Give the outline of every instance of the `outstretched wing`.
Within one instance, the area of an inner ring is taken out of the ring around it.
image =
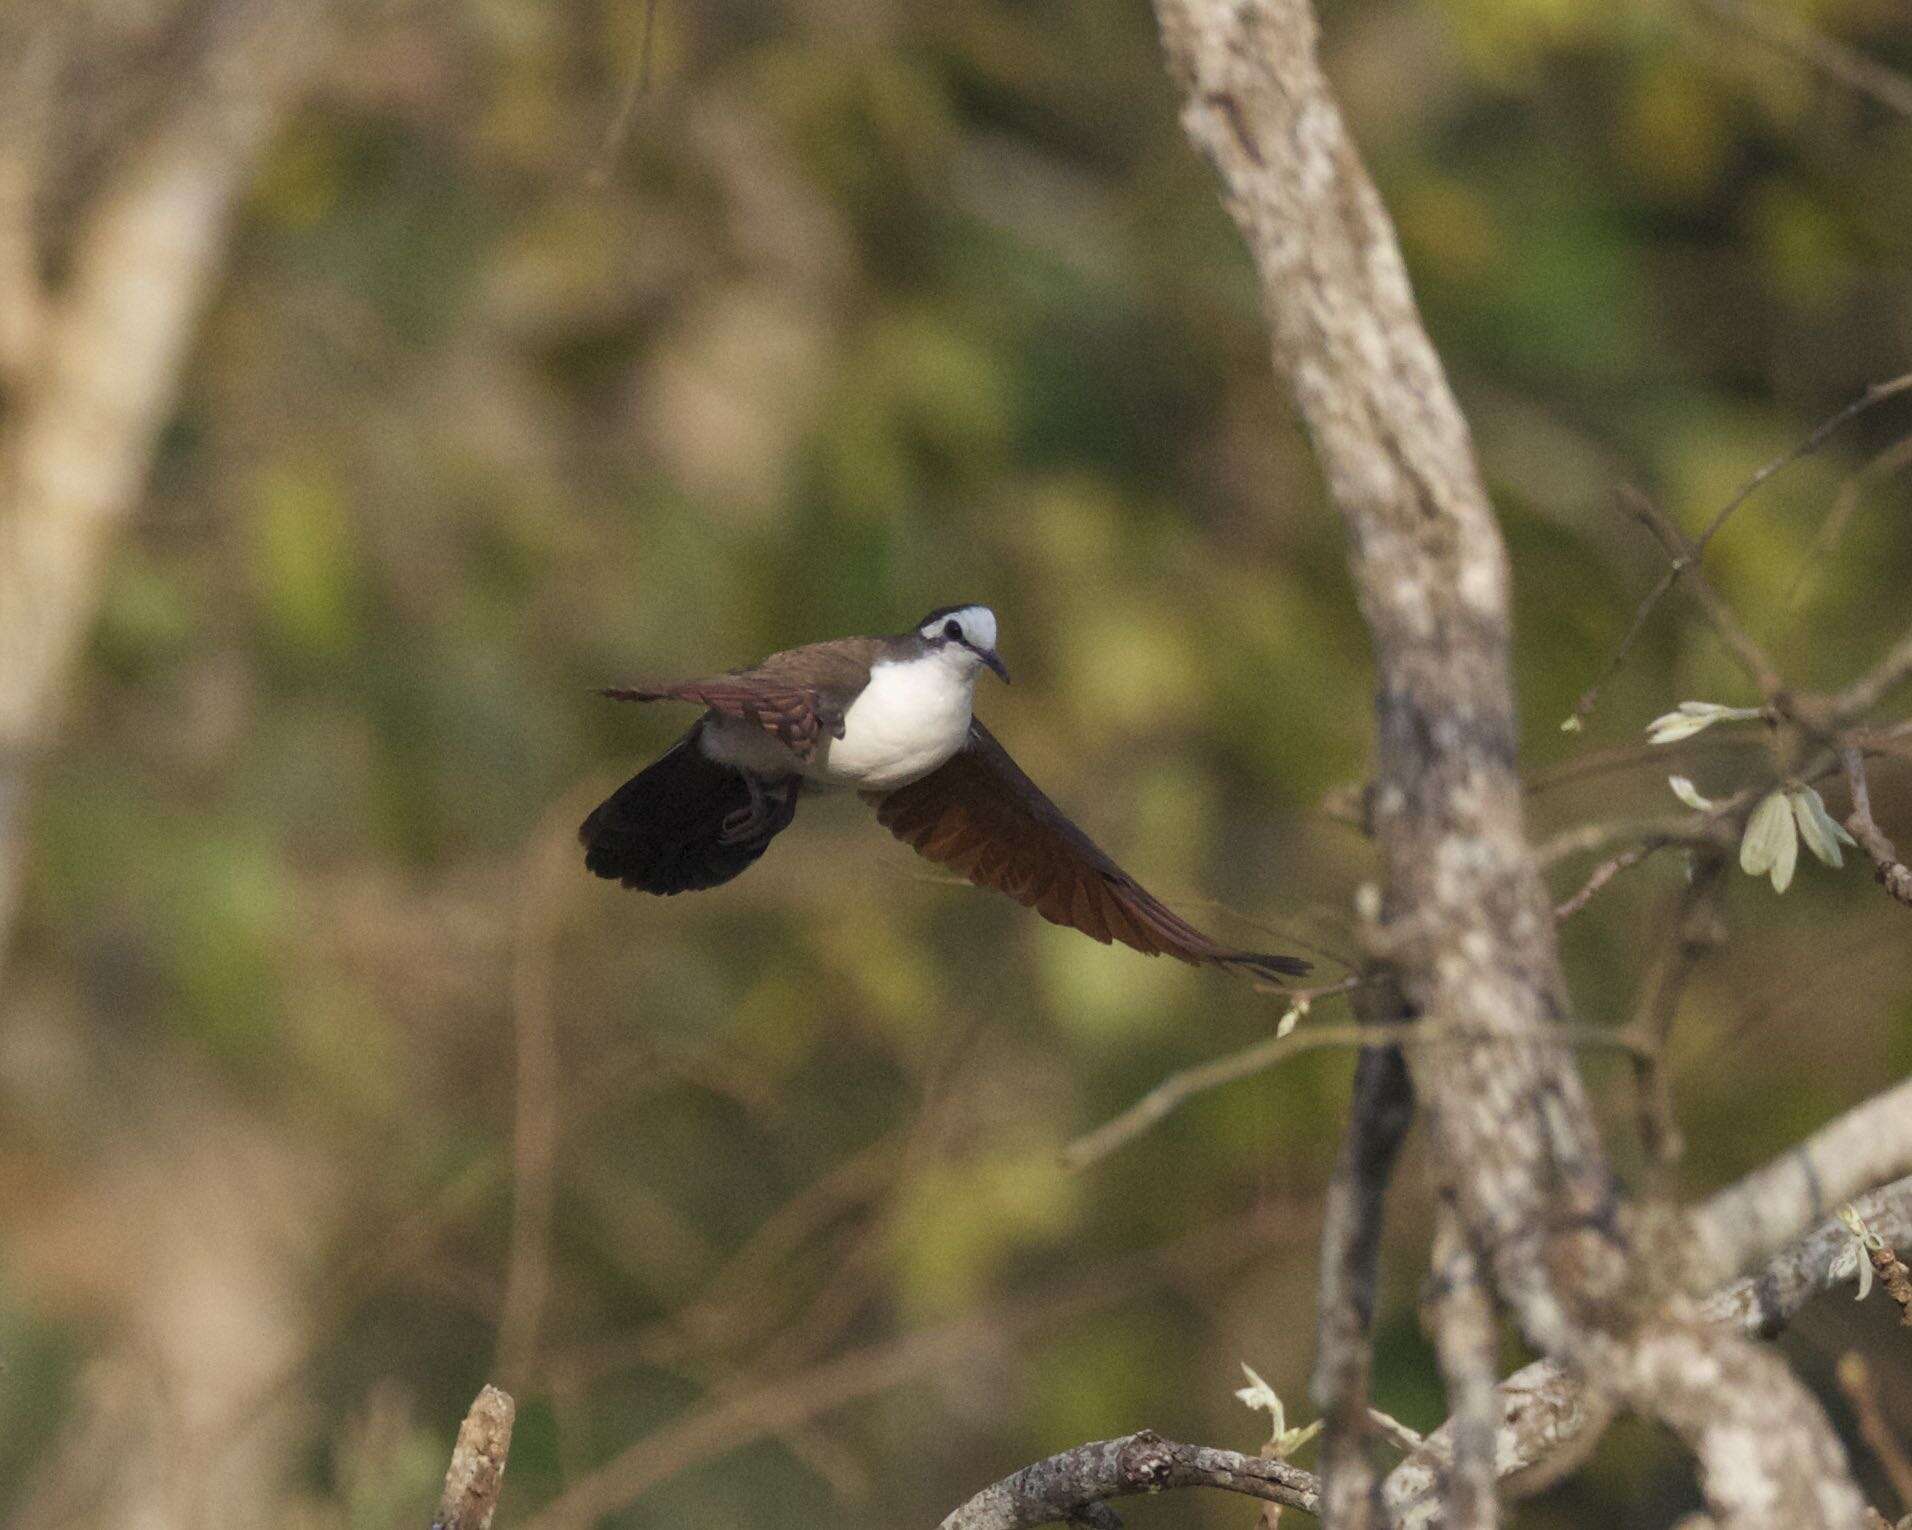
[[[801,761],[809,762],[824,735],[842,738],[846,710],[866,683],[877,640],[848,639],[775,653],[757,665],[709,678],[603,690],[611,699],[640,701],[677,700],[702,704],[721,715],[755,723],[782,743]]]
[[[1310,963],[1294,957],[1253,953],[1222,946],[1180,918],[1120,868],[1033,783],[979,720],[973,720],[965,747],[935,771],[916,782],[875,798],[879,822],[931,861],[948,866],[976,884],[1001,891],[1056,924],[1074,928],[1105,944],[1114,939],[1148,955],[1168,954],[1185,962],[1240,969],[1270,979],[1307,973]]]

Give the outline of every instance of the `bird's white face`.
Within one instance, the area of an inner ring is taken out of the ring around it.
[[[947,640],[984,650],[994,649],[997,637],[997,622],[994,612],[986,606],[974,605],[939,614],[926,620],[919,631],[923,638],[933,642]]]
[[[979,666],[987,665],[1007,682],[1009,674],[996,653],[997,621],[994,612],[986,606],[971,605],[934,614],[919,625],[918,634],[935,651],[971,675]]]

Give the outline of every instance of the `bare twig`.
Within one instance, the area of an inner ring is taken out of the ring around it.
[[[1839,1384],[1856,1416],[1861,1434],[1891,1483],[1902,1510],[1912,1510],[1912,1460],[1884,1415],[1869,1368],[1863,1356],[1858,1351],[1847,1351],[1839,1360],[1836,1373]]]
[[[651,87],[653,67],[653,49],[657,12],[661,0],[645,0],[644,18],[637,63],[621,97],[618,107],[601,141],[588,175],[590,183],[598,187],[609,183],[618,156],[626,140],[638,106]]]
[[[1912,675],[1912,630],[1904,634],[1875,666],[1833,701],[1833,717],[1835,722],[1852,721],[1867,712],[1894,687]]]
[[[1689,879],[1674,895],[1666,918],[1658,923],[1666,934],[1643,980],[1632,1029],[1644,1047],[1633,1055],[1640,1136],[1651,1163],[1672,1165],[1682,1154],[1682,1141],[1666,1075],[1666,1052],[1681,993],[1699,960],[1725,937],[1719,912],[1727,862],[1722,854],[1696,856]]]
[[[1557,1479],[1589,1453],[1612,1410],[1608,1391],[1553,1361],[1543,1360],[1528,1365],[1499,1384],[1496,1456],[1500,1478],[1508,1492],[1531,1492]],[[1829,1219],[1786,1248],[1756,1275],[1728,1283],[1699,1307],[1703,1322],[1751,1337],[1771,1338],[1779,1334],[1806,1303],[1826,1289],[1829,1269],[1852,1237],[1842,1221]],[[1424,1530],[1438,1521],[1442,1509],[1441,1484],[1453,1451],[1451,1426],[1445,1424],[1425,1438],[1424,1447],[1391,1472],[1383,1494],[1397,1530]],[[1906,1178],[1859,1199],[1856,1204],[1873,1230],[1912,1240],[1912,1178]]]
[[[1832,80],[1907,118],[1912,118],[1912,81],[1777,7],[1752,3],[1748,0],[1696,0],[1700,7],[1773,49],[1783,53]]]
[[[1692,1218],[1695,1280],[1706,1287],[1754,1269],[1840,1204],[1868,1190],[1912,1172],[1912,1081],[1911,1077],[1852,1108],[1777,1159],[1712,1197]]]
[[[647,1490],[700,1463],[952,1364],[1003,1338],[1051,1328],[1069,1318],[1096,1311],[1155,1283],[1211,1274],[1265,1248],[1271,1229],[1251,1218],[1238,1220],[1111,1268],[1099,1269],[1057,1288],[974,1313],[957,1321],[873,1344],[729,1393],[625,1447],[608,1461],[580,1477],[516,1530],[580,1530],[638,1498]]]
[[[1802,1523],[1857,1530],[1862,1503],[1825,1415],[1783,1364],[1740,1339],[1658,1319],[1657,1270],[1638,1258],[1634,1218],[1610,1171],[1583,1083],[1561,1038],[1572,1013],[1546,888],[1526,842],[1518,777],[1507,558],[1463,417],[1419,316],[1397,238],[1320,67],[1317,22],[1306,0],[1155,0],[1167,53],[1183,98],[1183,126],[1223,181],[1224,199],[1254,259],[1278,377],[1291,389],[1335,505],[1348,526],[1352,573],[1376,652],[1377,740],[1372,826],[1384,873],[1384,948],[1410,1010],[1426,1025],[1460,1022],[1490,1034],[1470,1044],[1403,1046],[1468,1241],[1498,1296],[1531,1344],[1612,1379],[1618,1396],[1671,1426],[1698,1459],[1708,1510],[1734,1530]]]
[[[1653,612],[1685,570],[1676,562],[1664,570],[1656,583],[1639,602],[1619,643],[1601,671],[1576,700],[1570,716],[1578,722],[1583,722],[1595,711],[1600,694],[1625,663]]]
[[[1803,603],[1808,589],[1817,574],[1830,559],[1858,510],[1863,489],[1872,480],[1898,472],[1912,464],[1912,435],[1907,435],[1883,450],[1845,478],[1835,496],[1831,507],[1785,598],[1785,605],[1798,611],[1798,619],[1803,620]]]
[[[475,1399],[459,1431],[432,1530],[489,1530],[502,1485],[515,1417],[514,1398],[494,1386],[485,1385]]]
[[[1893,1245],[1882,1239],[1877,1247],[1868,1247],[1866,1253],[1873,1267],[1877,1278],[1893,1302],[1900,1308],[1902,1325],[1912,1326],[1912,1270],[1898,1256]]]
[[[1436,1228],[1430,1283],[1423,1318],[1433,1340],[1448,1400],[1451,1450],[1443,1492],[1445,1530],[1489,1530],[1498,1523],[1496,1440],[1499,1412],[1497,1389],[1499,1341],[1492,1297],[1485,1285],[1478,1260],[1467,1245],[1450,1199],[1444,1197]]]
[[[1672,842],[1655,836],[1618,852],[1597,865],[1578,889],[1554,907],[1554,918],[1562,923],[1577,914],[1617,875],[1641,863],[1657,851],[1668,846]]]
[[[1738,493],[1717,512],[1695,543],[1695,552],[1703,556],[1714,537],[1738,508],[1770,478],[1791,464],[1818,451],[1830,438],[1851,421],[1874,407],[1912,389],[1912,372],[1885,381],[1868,385],[1858,398],[1822,422],[1796,447],[1772,459],[1756,471]]]
[[[1399,1045],[1366,1046],[1358,1057],[1348,1126],[1325,1201],[1313,1397],[1326,1423],[1320,1464],[1330,1523],[1344,1530],[1354,1530],[1377,1521],[1380,1475],[1370,1450],[1369,1381],[1373,1316],[1386,1188],[1413,1115],[1413,1091]],[[1403,1012],[1402,1000],[1391,982],[1365,988],[1355,1002],[1363,1020],[1384,1023]]]
[[[1699,1310],[1706,1321],[1729,1325],[1749,1335],[1768,1339],[1782,1332],[1804,1305],[1827,1287],[1831,1267],[1852,1241],[1852,1234],[1842,1219],[1832,1218],[1819,1224],[1774,1257],[1757,1274],[1729,1282],[1706,1299]],[[1849,1202],[1868,1227],[1888,1244],[1896,1240],[1912,1246],[1912,1176],[1907,1176]]]
[[[1208,1447],[1177,1444],[1146,1430],[1117,1439],[1079,1446],[1026,1467],[979,1493],[940,1522],[940,1530],[1016,1530],[1063,1521],[1090,1526],[1116,1526],[1121,1522],[1103,1507],[1108,1499],[1184,1487],[1213,1487],[1313,1513],[1320,1510],[1319,1487],[1313,1475],[1282,1461]]]
[[[1668,552],[1671,563],[1638,605],[1615,655],[1576,702],[1572,716],[1583,721],[1596,708],[1599,694],[1619,669],[1658,604],[1682,577],[1700,576],[1700,564],[1713,539],[1732,515],[1768,480],[1794,462],[1817,451],[1847,423],[1873,407],[1912,388],[1912,372],[1882,383],[1869,385],[1860,397],[1821,423],[1800,444],[1763,464],[1713,516],[1702,534],[1681,553],[1660,529],[1663,525],[1681,545],[1685,536],[1668,522],[1648,520]],[[1743,663],[1771,678],[1772,685],[1761,684],[1762,692],[1770,697],[1779,689],[1776,672],[1760,653],[1734,641],[1724,626],[1720,629]],[[1745,640],[1744,630],[1710,589],[1702,598],[1712,616],[1716,607],[1725,611],[1732,628]],[[1723,6],[1733,5],[1736,0],[1701,0]],[[1653,511],[1643,495],[1636,500]]]
[[[1542,769],[1532,771],[1525,777],[1524,790],[1533,797],[1581,782],[1644,767],[1663,772],[1669,763],[1696,754],[1767,748],[1764,736],[1718,729],[1670,744],[1631,744],[1579,754]]]
[[[510,1384],[522,1384],[536,1355],[539,1324],[549,1280],[549,1239],[559,1125],[558,1064],[553,988],[556,940],[565,902],[562,891],[571,872],[575,826],[598,784],[587,780],[548,809],[533,833],[523,875],[514,943],[511,994],[516,1044],[516,1083],[514,1116],[511,1238],[494,1363],[495,1373]]]
[[[1893,842],[1879,827],[1872,814],[1867,777],[1861,752],[1849,746],[1841,751],[1841,760],[1850,790],[1853,807],[1844,824],[1874,863],[1876,878],[1895,899],[1912,907],[1912,872],[1901,859]]]
[[[1077,1171],[1092,1165],[1154,1126],[1188,1099],[1267,1070],[1301,1053],[1331,1047],[1367,1047],[1412,1043],[1419,1047],[1437,1044],[1486,1043],[1528,1044],[1532,1041],[1633,1051],[1640,1044],[1623,1031],[1584,1025],[1556,1026],[1525,1042],[1477,1026],[1407,1023],[1379,1026],[1349,1025],[1304,1027],[1285,1036],[1269,1037],[1236,1053],[1173,1074],[1117,1116],[1071,1142],[1064,1150],[1064,1164]]]
[[[38,354],[48,302],[35,227],[49,123],[66,22],[55,5],[18,2],[0,14],[0,388],[15,389],[26,379]]]
[[[1739,840],[1731,816],[1754,797],[1749,790],[1713,804],[1703,813],[1680,813],[1664,819],[1600,819],[1568,829],[1534,848],[1533,857],[1545,871],[1573,857],[1620,845],[1632,849],[1643,842],[1652,845],[1710,845],[1715,849],[1731,849]]]
[[[1755,474],[1755,480],[1721,511],[1698,541],[1689,541],[1684,532],[1661,512],[1648,496],[1634,487],[1622,485],[1618,495],[1629,511],[1653,533],[1668,557],[1673,571],[1684,575],[1716,631],[1761,694],[1770,701],[1784,691],[1784,678],[1760,644],[1751,636],[1729,604],[1717,593],[1701,567],[1706,544],[1763,478]],[[1784,465],[1781,461],[1761,471],[1766,475]],[[1903,381],[1912,386],[1912,373]]]

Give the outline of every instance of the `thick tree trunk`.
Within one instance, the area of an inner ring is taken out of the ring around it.
[[[1359,158],[1318,64],[1316,22],[1305,0],[1156,0],[1165,46],[1185,98],[1184,127],[1215,168],[1258,270],[1278,374],[1290,386],[1349,534],[1353,572],[1375,648],[1378,743],[1372,810],[1387,881],[1371,943],[1423,1027],[1464,1026],[1468,1035],[1406,1048],[1416,1096],[1432,1130],[1462,1239],[1532,1343],[1595,1374],[1676,1429],[1700,1458],[1710,1507],[1735,1526],[1859,1525],[1862,1506],[1820,1410],[1775,1357],[1691,1323],[1672,1294],[1671,1261],[1645,1243],[1612,1180],[1570,1051],[1548,1032],[1570,1018],[1546,892],[1523,831],[1516,751],[1507,558],[1463,417],[1421,323],[1392,226]],[[1478,1484],[1481,1473],[1465,1463],[1454,1479]]]

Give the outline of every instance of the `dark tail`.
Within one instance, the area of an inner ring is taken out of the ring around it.
[[[765,785],[769,816],[734,843],[725,837],[725,820],[750,814],[751,795],[742,772],[709,760],[697,746],[701,721],[663,756],[627,782],[590,813],[579,830],[587,868],[596,875],[655,894],[668,895],[717,886],[737,876],[763,854],[770,840],[793,820],[800,778]]]
[[[1284,977],[1299,977],[1307,975],[1312,969],[1312,964],[1304,959],[1290,956],[1243,952],[1230,954],[1218,959],[1218,964],[1279,986]]]

